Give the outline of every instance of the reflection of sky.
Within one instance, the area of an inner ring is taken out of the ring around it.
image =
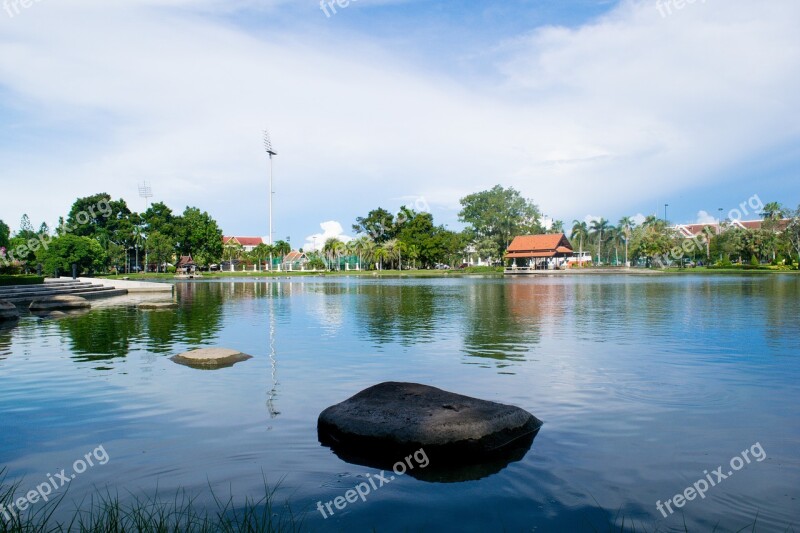
[[[546,421],[529,455],[486,480],[444,487],[403,478],[374,500],[342,517],[335,527],[361,529],[387,521],[410,530],[462,516],[465,526],[493,530],[500,523],[513,530],[538,524],[556,528],[587,513],[603,531],[604,509],[654,521],[654,506],[758,440],[770,459],[744,469],[702,503],[684,508],[690,530],[706,530],[720,519],[723,528],[741,527],[758,512],[764,530],[784,530],[800,485],[798,380],[797,337],[800,327],[792,307],[800,294],[797,278],[582,277],[509,280],[392,280],[314,279],[179,285],[180,305],[220,319],[175,325],[177,336],[154,351],[144,337],[154,321],[167,321],[171,314],[150,313],[130,338],[127,356],[83,363],[74,359],[70,329],[64,322],[40,322],[27,316],[6,336],[0,331],[0,352],[12,352],[0,362],[0,412],[5,433],[0,445],[0,463],[32,481],[103,443],[111,458],[108,465],[88,471],[69,491],[76,498],[106,483],[129,490],[154,488],[157,480],[163,495],[180,484],[205,496],[208,483],[226,495],[231,485],[238,494],[258,495],[264,472],[271,481],[286,475],[284,493],[302,504],[342,493],[365,469],[340,462],[316,442],[316,418],[321,410],[378,381],[416,381],[474,396],[519,405]],[[199,371],[172,363],[167,356],[195,346],[179,334],[188,327],[208,344],[234,348],[253,355],[254,359],[220,371]],[[431,319],[418,324],[400,314],[432,311]],[[270,359],[270,320],[274,323],[275,368]],[[502,360],[502,347],[516,344]]]

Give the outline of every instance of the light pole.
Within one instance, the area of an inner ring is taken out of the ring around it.
[[[270,249],[274,245],[273,232],[273,197],[274,193],[273,186],[273,156],[277,155],[272,146],[270,135],[268,130],[263,131],[263,138],[265,150],[269,156],[270,168],[269,195],[269,243]],[[273,258],[271,251],[270,256],[270,269],[271,271]]]
[[[145,180],[139,187],[139,193],[140,197],[145,199],[146,203],[146,210],[149,210],[149,198],[153,197],[152,189],[148,183]],[[148,257],[147,242],[145,239],[145,267],[144,271],[146,274],[148,263]]]
[[[668,223],[667,210],[668,206],[669,208],[669,204],[665,204],[664,207],[664,212],[665,214],[664,219],[666,225]]]

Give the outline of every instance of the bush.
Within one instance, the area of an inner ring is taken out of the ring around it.
[[[17,285],[29,285],[44,284],[44,277],[32,275],[22,275],[18,276],[8,275],[0,275],[0,286]]]
[[[758,258],[754,255],[752,255],[750,261],[750,265],[753,266],[759,266],[760,264],[760,262]]]

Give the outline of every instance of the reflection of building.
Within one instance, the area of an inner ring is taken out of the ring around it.
[[[245,252],[251,252],[258,246],[265,243],[261,237],[237,237],[229,236],[227,237],[223,237],[223,244],[226,246],[241,246]]]
[[[556,234],[532,235],[515,237],[508,249],[505,258],[511,260],[511,267],[505,271],[511,273],[518,271],[522,273],[533,270],[550,270],[564,267],[574,254],[574,249],[564,233]]]

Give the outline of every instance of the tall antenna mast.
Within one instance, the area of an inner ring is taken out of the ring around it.
[[[270,166],[269,200],[269,244],[271,247],[274,243],[273,234],[273,210],[272,206],[274,193],[273,186],[273,156],[277,155],[273,148],[269,132],[270,131],[266,130],[263,133],[263,137],[265,150],[269,156]]]
[[[138,186],[139,192],[139,196],[145,199],[146,205],[146,210],[150,209],[149,208],[149,199],[153,197],[152,189],[147,181],[143,181],[141,185]],[[148,267],[148,259],[147,238],[145,238],[145,274]]]

